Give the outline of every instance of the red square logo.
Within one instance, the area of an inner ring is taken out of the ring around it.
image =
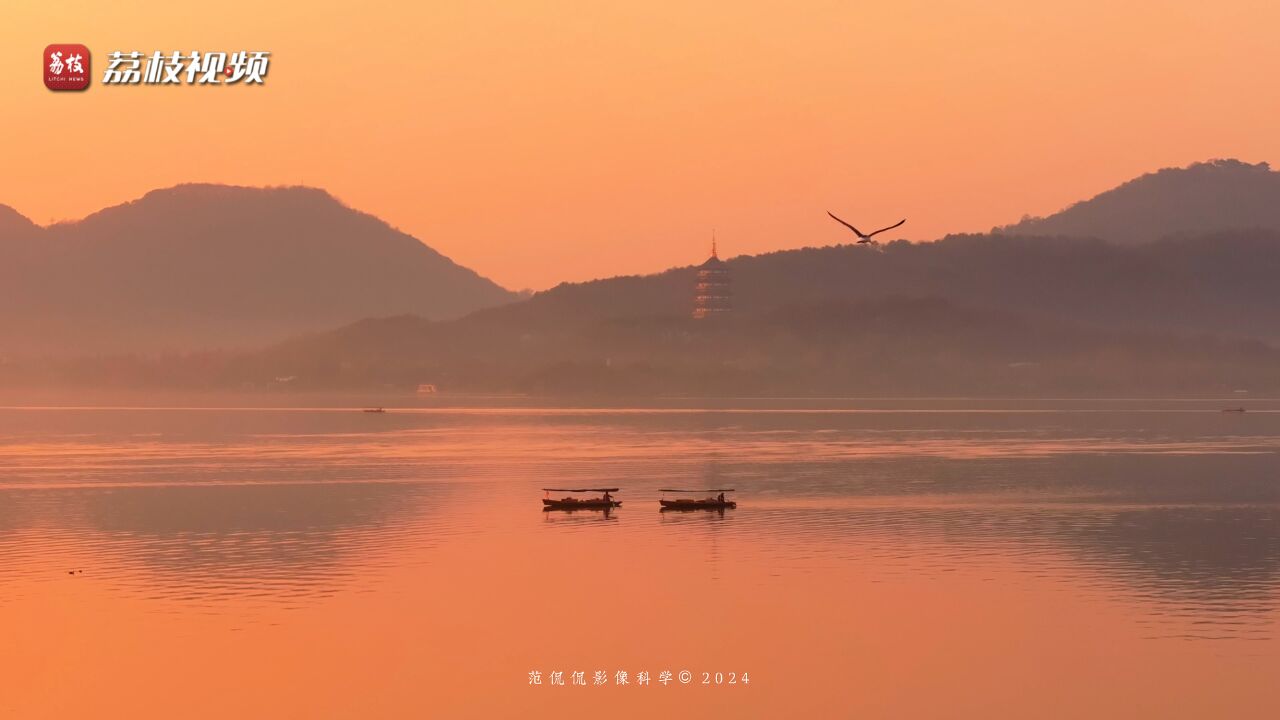
[[[43,55],[43,76],[46,87],[52,90],[83,90],[89,86],[90,56],[88,48],[80,44],[51,44],[45,48]]]

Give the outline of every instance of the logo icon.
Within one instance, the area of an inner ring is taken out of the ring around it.
[[[86,46],[79,44],[50,44],[43,51],[43,70],[44,84],[51,90],[83,90],[89,86],[90,62],[90,53]]]

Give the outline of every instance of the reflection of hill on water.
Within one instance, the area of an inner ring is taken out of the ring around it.
[[[1256,624],[1277,610],[1276,592],[1280,587],[1280,505],[1254,506],[1191,505],[1139,507],[1059,504],[1055,505],[983,505],[849,508],[824,511],[770,510],[768,534],[798,549],[839,537],[856,543],[849,552],[862,557],[881,557],[908,574],[981,562],[974,558],[1010,557],[1038,574],[1078,576],[1080,568],[1094,575],[1101,584],[1150,605],[1153,617],[1193,609],[1206,624]],[[903,555],[903,541],[924,542],[926,548],[913,548],[909,556]],[[750,525],[759,533],[759,520],[740,515],[738,526]]]
[[[326,594],[340,587],[350,574],[344,557],[356,555],[362,572],[391,556],[409,540],[424,535],[409,528],[442,519],[427,506],[439,504],[448,490],[437,484],[387,483],[325,483],[321,484],[265,484],[98,488],[64,492],[22,492],[27,501],[40,503],[27,517],[27,525],[39,526],[42,513],[61,518],[56,526],[79,528],[65,546],[80,554],[88,547],[93,555],[84,562],[141,567],[146,571],[121,573],[149,594],[205,599],[240,594],[299,597]],[[10,526],[23,520],[10,514]]]
[[[1061,528],[1054,534],[1069,540],[1090,565],[1113,568],[1123,574],[1126,582],[1174,601],[1200,602],[1256,600],[1266,608],[1280,582],[1280,507],[1199,507],[1187,506],[1121,511],[1102,516],[1095,523],[1060,522]]]
[[[818,498],[902,498],[910,503],[912,497],[933,496],[960,500],[976,496],[984,502],[1101,503],[1233,505],[1247,503],[1280,506],[1280,485],[1272,479],[1277,457],[1272,453],[1194,454],[1144,452],[1140,447],[1133,451],[1089,454],[1087,447],[1076,453],[1065,452],[1048,457],[1010,455],[961,460],[946,456],[920,457],[875,456],[825,463],[801,460],[755,465],[748,463],[735,470],[738,483],[746,483],[751,492]]]

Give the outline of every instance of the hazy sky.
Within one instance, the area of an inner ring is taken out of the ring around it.
[[[1217,157],[1280,161],[1277,29],[1280,5],[1272,0],[1204,0],[1028,2],[1024,0],[839,2],[661,2],[481,2],[92,2],[9,0],[0,23],[0,200],[40,223],[75,217],[185,181],[321,186],[511,288],[543,288],[562,281],[651,271],[702,260],[713,226],[725,256],[844,241],[849,237],[823,214],[828,208],[868,227],[908,218],[900,237],[927,239],[1049,213],[1145,171]],[[270,50],[271,74],[263,87],[101,86],[107,52]],[[84,93],[50,93],[40,81],[41,50],[53,42],[86,43],[93,53],[93,86]]]

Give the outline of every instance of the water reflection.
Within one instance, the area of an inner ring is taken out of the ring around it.
[[[668,514],[676,515],[681,514],[691,514],[714,515],[724,518],[727,508],[722,506],[709,507],[703,506],[692,506],[690,507],[660,507],[659,511],[665,515]]]
[[[794,571],[850,578],[936,580],[966,568],[1012,584],[1021,575],[1132,604],[1133,621],[1157,637],[1270,638],[1280,584],[1280,486],[1275,481],[1280,415],[1260,413],[1224,420],[1217,412],[1142,413],[1129,408],[1116,412],[805,412],[801,413],[562,411],[394,413],[371,420],[355,412],[75,411],[61,424],[50,410],[28,424],[21,410],[0,413],[0,598],[75,566],[110,583],[112,591],[172,602],[168,610],[220,603],[294,604],[360,590],[381,574],[432,561],[434,547],[473,542],[490,573],[507,574],[544,529],[564,530],[600,541],[701,557],[717,580],[738,562],[765,565],[771,578]],[[538,512],[539,488],[552,484],[591,485],[606,479],[623,487],[621,508]],[[661,487],[735,487],[739,509],[658,512]]]
[[[1100,506],[971,505],[943,503],[923,506],[817,509],[739,510],[738,532],[762,533],[777,540],[781,558],[812,558],[815,547],[841,537],[838,554],[845,559],[872,563],[881,577],[929,577],[967,567],[997,564],[1040,577],[1068,583],[1077,591],[1090,591],[1130,599],[1141,612],[1139,621],[1153,626],[1155,633],[1174,633],[1186,637],[1231,637],[1268,638],[1280,601],[1280,507],[1198,506],[1137,508]],[[1194,633],[1184,631],[1189,617],[1200,630]]]
[[[319,484],[216,484],[104,487],[46,491],[15,490],[4,493],[4,526],[0,533],[0,577],[29,574],[37,567],[46,575],[66,567],[82,568],[96,578],[109,580],[123,593],[201,603],[253,598],[257,601],[295,601],[325,597],[352,584],[356,578],[400,563],[397,554],[407,546],[440,542],[450,530],[446,512],[449,495],[447,487],[432,484],[331,482]],[[17,564],[17,546],[32,544],[33,534],[38,534],[40,562]]]
[[[604,507],[596,508],[568,508],[542,507],[543,521],[550,525],[561,527],[568,527],[588,523],[617,521],[619,517],[616,509]]]

